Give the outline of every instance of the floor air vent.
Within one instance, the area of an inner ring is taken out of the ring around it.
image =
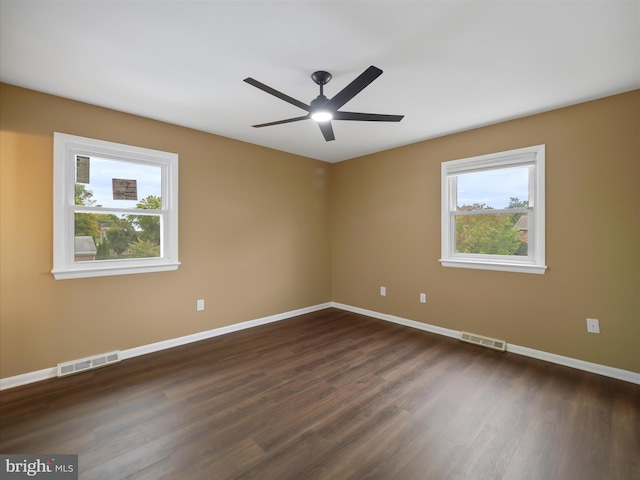
[[[502,351],[506,351],[506,342],[502,340],[499,340],[479,335],[473,334],[466,332],[461,332],[460,340],[470,343],[476,344],[482,346]]]
[[[65,376],[100,367],[110,364],[120,362],[120,352],[118,351],[108,353],[69,362],[58,364],[57,368],[59,377]]]

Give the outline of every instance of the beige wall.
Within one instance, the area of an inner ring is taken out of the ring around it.
[[[10,86],[0,84],[1,270],[0,378],[52,367],[58,363],[113,350],[130,348],[330,301],[329,164],[208,134]],[[52,274],[52,152],[54,131],[179,153],[180,159],[180,268],[173,272],[55,281]],[[196,299],[206,299],[206,311],[196,312]]]
[[[464,330],[507,340],[514,344],[640,373],[640,193],[640,90],[628,93],[403,147],[332,165],[332,301],[458,330]],[[546,143],[546,225],[547,273],[540,275],[445,268],[440,265],[440,166],[445,161],[507,150]],[[600,319],[601,335],[586,333],[586,317]],[[427,293],[427,304],[418,303],[420,291]],[[387,286],[387,297],[379,296],[379,286]]]
[[[608,98],[400,148],[332,165],[208,134],[10,86],[0,84],[0,378],[51,367],[60,362],[117,349],[126,349],[282,312],[333,301],[445,327],[498,337],[519,345],[640,373],[640,354],[635,343],[640,337],[640,232],[638,190],[640,167],[640,91]],[[55,131],[174,152],[180,154],[180,268],[174,272],[56,281],[52,276],[52,135]],[[547,274],[537,275],[444,268],[440,266],[440,162],[543,143],[547,145]],[[585,317],[600,318],[602,334],[586,334]],[[206,311],[195,312],[195,300],[205,298]],[[428,294],[427,304],[417,302],[420,291]],[[387,286],[387,297],[379,297],[380,285]]]

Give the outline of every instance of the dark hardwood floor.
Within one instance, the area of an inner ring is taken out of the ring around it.
[[[79,454],[80,479],[296,479],[423,479],[594,480],[640,479],[640,386],[508,353],[497,352],[425,332],[330,308],[299,317],[128,360],[102,369],[0,392],[0,453]]]

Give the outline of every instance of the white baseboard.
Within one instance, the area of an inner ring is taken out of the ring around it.
[[[57,367],[52,367],[44,369],[10,377],[0,379],[0,391],[3,390],[20,386],[56,377],[57,375]]]
[[[198,333],[166,340],[125,350],[121,350],[121,360],[127,359],[206,339],[266,324],[325,309],[330,307],[331,303],[325,303],[243,322]],[[28,373],[0,379],[0,391],[52,378],[57,376],[57,367],[49,368]]]
[[[507,343],[507,351],[513,353],[534,358],[569,367],[633,383],[640,384],[640,373],[630,371],[584,361],[547,352]]]
[[[625,370],[580,360],[530,348],[507,343],[507,351],[513,353],[550,362],[561,365],[621,380],[636,384],[640,384],[640,373]],[[329,306],[356,313],[426,331],[454,338],[460,338],[459,331],[444,328],[391,315],[333,302]]]
[[[243,322],[202,332],[137,347],[121,351],[121,359],[123,360],[222,335],[282,320],[332,307],[441,335],[453,338],[459,338],[460,332],[455,330],[444,328],[400,317],[335,302],[330,302]],[[640,373],[625,370],[584,361],[547,352],[507,343],[507,351],[513,353],[621,380],[640,385]],[[56,377],[57,373],[57,367],[53,367],[15,376],[0,379],[0,391]]]
[[[361,308],[335,302],[331,302],[331,306],[340,309],[391,322],[441,335],[459,339],[460,332],[458,331],[432,325],[391,315],[364,309]]]
[[[290,318],[324,309],[330,307],[330,303],[326,303],[278,314],[247,321],[194,334],[167,340],[130,349],[121,351],[121,356],[122,360],[175,347],[238,331]]]

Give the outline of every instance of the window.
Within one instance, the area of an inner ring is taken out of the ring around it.
[[[545,232],[544,179],[545,145],[539,145],[525,148],[442,163],[442,256],[440,260],[442,266],[543,274],[547,268],[545,264]]]
[[[52,273],[56,279],[63,279],[176,270],[179,266],[178,255],[178,154],[164,152],[58,133],[54,133],[54,262]]]

